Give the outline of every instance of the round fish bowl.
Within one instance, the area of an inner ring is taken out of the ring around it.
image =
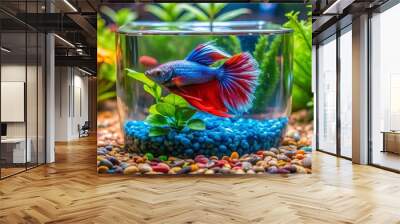
[[[182,23],[138,22],[126,25],[120,28],[117,34],[117,90],[118,108],[125,139],[125,149],[131,153],[151,153],[157,156],[161,155],[193,158],[200,155],[221,157],[236,152],[241,155],[271,148],[279,145],[286,128],[291,107],[292,81],[293,81],[292,64],[293,39],[291,30],[263,22],[216,22],[212,24],[199,22]]]

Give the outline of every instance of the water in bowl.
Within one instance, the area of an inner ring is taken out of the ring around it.
[[[285,131],[291,106],[292,72],[292,55],[293,43],[291,31],[263,22],[210,23],[159,23],[143,22],[130,24],[120,29],[117,35],[117,90],[119,111],[125,137],[125,147],[128,152],[138,154],[151,153],[156,156],[164,155],[185,158],[193,158],[199,155],[222,157],[236,152],[240,155],[248,154],[278,146]]]

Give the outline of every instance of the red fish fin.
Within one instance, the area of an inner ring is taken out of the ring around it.
[[[234,113],[242,113],[247,111],[251,107],[255,89],[258,83],[258,77],[260,72],[258,68],[258,65],[254,58],[247,52],[235,55],[230,58],[219,68],[223,70],[223,74],[218,78],[220,90],[219,94],[224,104],[228,109]]]
[[[182,86],[183,86],[184,82],[184,77],[182,76],[179,76],[172,78],[171,81],[174,85],[179,87]]]
[[[170,88],[171,91],[176,94],[182,96],[186,100],[194,107],[200,110],[217,116],[226,117],[230,117],[233,115],[228,114],[228,110],[225,106],[218,94],[219,90],[218,85],[218,80],[213,80],[206,83],[187,86],[175,88]]]
[[[185,59],[185,60],[199,63],[207,66],[211,65],[217,61],[223,59],[229,58],[231,56],[230,55],[224,52],[213,45],[213,42],[206,42],[208,43],[201,44],[196,47]]]

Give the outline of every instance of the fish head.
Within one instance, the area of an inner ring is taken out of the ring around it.
[[[162,65],[155,68],[148,70],[144,73],[147,77],[159,84],[164,84],[170,81],[172,77],[172,68],[170,68],[167,66],[162,66]]]

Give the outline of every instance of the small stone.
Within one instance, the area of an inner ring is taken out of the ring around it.
[[[160,157],[159,155],[159,160],[163,161],[167,161],[168,159],[169,158],[165,155],[161,155]]]
[[[278,172],[278,168],[276,166],[272,166],[268,168],[267,171],[269,173],[274,174]]]
[[[245,171],[247,171],[251,169],[252,168],[252,164],[248,162],[242,162],[242,169]]]
[[[214,173],[219,173],[221,169],[220,167],[213,167],[210,169],[214,171]]]
[[[279,154],[279,150],[276,148],[272,148],[268,151],[270,151],[276,154]]]
[[[123,172],[125,176],[126,175],[129,175],[134,174],[138,172],[139,172],[139,171],[138,167],[134,166],[130,166],[126,168],[125,168]]]
[[[260,162],[260,158],[258,156],[254,155],[253,156],[252,155],[248,161],[249,162],[253,165],[255,165],[259,160]]]
[[[168,161],[173,161],[177,160],[177,158],[172,156],[169,156],[168,159]]]
[[[264,151],[264,156],[266,157],[267,156],[276,157],[276,154],[274,152],[270,151]]]
[[[264,172],[265,171],[264,167],[260,166],[254,166],[253,169],[255,172]]]
[[[210,169],[209,169],[205,171],[204,174],[208,175],[212,174],[215,174],[214,170]]]
[[[185,160],[174,160],[176,161],[172,161],[171,165],[170,163],[171,167],[179,167],[183,166],[185,162],[183,161]]]
[[[190,167],[192,172],[196,171],[200,168],[196,165],[198,164],[192,164]]]
[[[210,168],[215,166],[215,162],[214,161],[210,161],[206,164],[206,168]]]
[[[223,160],[227,161],[231,158],[227,156],[223,156],[221,160]],[[233,154],[233,153],[232,152],[232,154]]]
[[[304,167],[295,165],[296,167],[296,172],[302,174],[303,174],[307,173],[306,169]]]
[[[146,153],[144,156],[146,159],[150,161],[154,159],[154,157],[152,153]]]
[[[114,165],[119,165],[120,161],[118,160],[114,157],[108,156],[107,159],[108,160]]]
[[[255,174],[255,171],[251,169],[249,171],[248,169],[246,173],[249,174]]]
[[[189,164],[193,164],[196,162],[192,159],[186,159],[185,162]]]
[[[312,159],[309,157],[307,157],[303,159],[302,162],[303,167],[311,169],[312,165]]]
[[[303,137],[298,141],[297,145],[300,147],[307,146],[310,144],[310,143],[308,139],[309,138]]]
[[[278,168],[277,173],[282,174],[287,174],[291,172],[283,168]]]
[[[293,159],[292,161],[291,159],[291,164],[296,165],[302,165],[301,161],[297,159]]]
[[[186,174],[190,172],[191,172],[191,168],[192,167],[188,166],[186,167],[185,167],[178,171],[177,174]]]
[[[288,164],[283,167],[283,168],[287,170],[291,173],[296,173],[297,169],[296,166]]]
[[[216,160],[215,166],[217,166],[221,168],[227,163],[225,160],[218,160],[217,162]]]
[[[163,163],[159,163],[158,165],[154,166],[152,166],[152,170],[156,172],[167,173],[168,173],[169,169],[170,170],[169,166]]]
[[[294,157],[299,160],[300,160],[304,159],[304,154],[298,154]]]
[[[234,174],[245,174],[245,172],[241,169],[236,169],[234,172]]]
[[[145,161],[145,159],[141,157],[139,157],[133,160],[137,163],[144,163]]]
[[[304,155],[305,153],[305,151],[303,150],[299,150],[295,153],[298,154]]]
[[[263,160],[259,161],[256,163],[256,166],[261,166],[265,168],[266,167],[268,167],[268,162],[267,162]]]
[[[105,166],[109,168],[109,169],[113,168],[113,164],[108,160],[106,159],[102,159],[99,164],[99,166]]]
[[[277,156],[278,161],[279,160],[282,160],[287,162],[291,160],[285,155],[281,154]]]
[[[222,174],[230,174],[231,173],[231,169],[227,167],[223,167],[220,171]]]
[[[106,166],[100,166],[97,168],[97,172],[100,173],[108,173],[106,172],[110,169]]]
[[[277,163],[278,168],[279,167],[282,167],[286,165],[286,162],[282,160],[279,160]]]
[[[312,147],[308,146],[300,148],[306,152],[312,152]]]
[[[179,167],[174,167],[170,169],[171,172],[171,170],[176,173],[177,173],[183,168]]]
[[[285,156],[289,157],[287,158],[292,158],[296,155],[296,151],[292,150],[289,150],[285,152]]]
[[[209,160],[205,157],[203,156],[199,157],[197,157],[195,158],[195,162],[205,164],[207,164]]]
[[[198,170],[194,172],[197,174],[204,174],[206,170],[207,169],[198,169]]]
[[[278,162],[276,160],[272,160],[268,162],[268,165],[271,166],[278,166]]]
[[[152,171],[152,167],[148,164],[146,163],[142,163],[138,165],[139,171],[142,173],[147,173]]]
[[[210,160],[218,160],[218,157],[216,156],[212,156],[211,155]]]
[[[207,164],[200,163],[196,163],[196,165],[200,168],[207,168]]]

